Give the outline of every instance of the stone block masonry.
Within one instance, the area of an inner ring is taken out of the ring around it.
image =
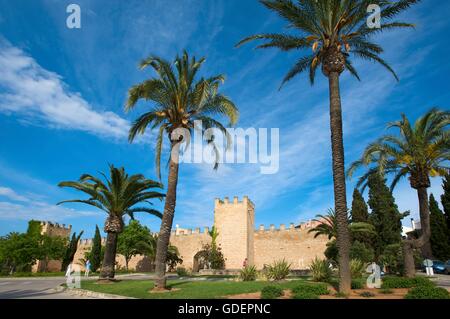
[[[227,270],[241,270],[245,259],[249,265],[254,265],[260,270],[266,265],[284,259],[291,264],[291,270],[306,270],[316,257],[323,258],[328,238],[321,236],[314,239],[314,235],[307,232],[318,224],[314,222],[308,222],[296,226],[292,223],[288,226],[282,224],[277,228],[274,224],[267,227],[261,224],[256,230],[255,223],[255,205],[247,196],[240,200],[236,196],[231,200],[227,198],[215,200],[214,215],[211,221],[216,227],[219,233],[217,243],[224,255]],[[199,271],[196,255],[201,251],[203,246],[211,243],[211,238],[208,233],[210,229],[206,228],[184,229],[178,227],[171,232],[170,243],[178,248],[183,262],[181,266],[195,271]],[[143,256],[136,256],[129,263],[130,269],[140,271],[153,271],[151,262]],[[81,240],[74,261],[79,264],[85,253],[90,250],[92,245],[92,240]],[[116,260],[119,267],[124,268],[125,264],[123,256],[118,255]],[[63,231],[61,235],[66,236]]]
[[[317,222],[309,222],[296,226],[292,223],[287,227],[282,223],[278,229],[273,224],[268,227],[261,225],[256,230],[254,223],[255,205],[247,196],[241,201],[235,196],[231,202],[228,198],[215,200],[214,221],[219,233],[217,242],[225,257],[226,269],[231,270],[241,269],[246,258],[249,265],[254,265],[260,270],[266,265],[284,259],[290,263],[293,270],[303,270],[308,269],[310,264],[316,257],[323,258],[329,238],[320,236],[314,239],[314,234],[308,233],[310,229],[316,226]],[[182,266],[195,270],[195,256],[201,249],[205,243],[210,243],[211,239],[206,230],[202,233],[186,229],[178,229],[172,232],[171,244],[177,246],[184,261]]]

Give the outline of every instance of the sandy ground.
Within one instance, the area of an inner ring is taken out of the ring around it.
[[[380,299],[385,300],[404,299],[404,297],[407,293],[409,289],[392,289],[393,294],[380,294],[379,290],[373,289],[364,289],[362,290],[353,290],[349,297],[346,299]],[[255,293],[241,294],[238,295],[228,296],[227,299],[245,300],[246,299],[261,299],[261,295],[260,291]],[[320,296],[320,299],[344,299],[342,298],[337,298],[334,296],[335,290],[330,287],[330,295]],[[284,296],[278,299],[289,299],[293,296],[290,290],[284,290]],[[374,297],[368,298],[359,295],[363,292],[370,292],[376,295]]]

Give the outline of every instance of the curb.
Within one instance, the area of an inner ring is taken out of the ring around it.
[[[55,292],[63,292],[69,294],[69,295],[85,297],[99,299],[136,299],[138,298],[127,297],[118,295],[103,293],[96,292],[82,289],[74,288],[68,288],[61,286],[59,286],[55,288],[54,289]]]

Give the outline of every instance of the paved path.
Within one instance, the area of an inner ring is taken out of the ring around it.
[[[65,277],[37,277],[33,278],[0,278],[0,299],[89,299],[71,295],[67,293],[56,291],[55,288],[66,282]],[[139,280],[144,280],[151,279],[152,276],[145,274],[132,274],[128,275],[117,275],[116,279]],[[93,280],[98,279],[98,277],[91,277],[88,279]],[[81,280],[86,280],[83,276]]]
[[[55,288],[66,282],[64,277],[59,278],[25,278],[21,279],[11,278],[0,278],[0,299],[81,299],[81,297],[72,296],[66,293],[55,291]]]
[[[450,275],[447,275],[435,274],[435,278],[431,279],[440,287],[446,288],[446,289],[450,291]]]

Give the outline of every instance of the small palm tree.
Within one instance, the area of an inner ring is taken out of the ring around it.
[[[234,125],[238,119],[238,110],[231,100],[218,92],[219,87],[224,81],[223,75],[197,79],[197,74],[204,62],[204,58],[198,60],[189,57],[188,53],[184,52],[182,56],[177,56],[173,64],[159,57],[152,56],[143,61],[140,66],[143,69],[150,67],[156,72],[157,76],[133,87],[129,91],[129,96],[125,111],[131,111],[138,101],[142,99],[151,103],[150,109],[133,123],[129,133],[129,140],[133,142],[138,134],[144,134],[147,128],[158,129],[156,148],[156,166],[157,174],[161,179],[160,165],[163,141],[166,136],[170,142],[170,158],[166,201],[158,240],[156,258],[156,274],[155,289],[160,290],[166,288],[166,280],[165,276],[167,252],[175,212],[179,165],[179,153],[177,148],[181,142],[189,142],[177,134],[177,129],[183,129],[191,132],[197,128],[194,121],[202,121],[203,132],[211,128],[216,128],[228,137],[226,129],[222,123],[214,118],[218,116],[228,118],[230,125]],[[214,168],[217,168],[219,160],[213,137],[207,137],[208,144],[212,146],[216,154],[216,164]]]
[[[339,79],[345,69],[359,80],[358,74],[351,61],[351,57],[361,58],[381,64],[398,79],[393,69],[380,56],[384,49],[372,41],[372,36],[380,32],[396,28],[413,27],[411,24],[391,20],[420,0],[400,0],[396,1],[372,0],[299,0],[295,2],[291,0],[260,0],[262,4],[279,15],[288,22],[288,28],[298,31],[298,35],[285,33],[279,34],[261,34],[248,37],[239,42],[238,46],[253,40],[266,40],[256,48],[277,48],[283,51],[292,51],[309,50],[307,54],[301,56],[283,80],[282,85],[301,73],[308,72],[311,85],[315,79],[317,70],[321,67],[323,74],[328,78],[330,97],[330,121],[334,184],[335,206],[337,218],[340,273],[340,291],[347,294],[350,290],[351,280],[349,262],[350,241],[346,221],[347,208],[342,117]],[[380,28],[373,28],[367,21],[367,12],[369,5],[378,5],[381,9],[381,15],[382,23]]]
[[[408,276],[414,276],[414,263],[411,251],[415,248],[421,248],[425,258],[432,258],[430,239],[431,232],[429,218],[430,214],[427,189],[431,186],[430,177],[445,176],[449,171],[448,162],[450,158],[450,133],[447,128],[450,123],[450,112],[432,109],[416,121],[413,127],[405,115],[402,115],[402,120],[390,124],[388,128],[397,128],[401,134],[384,136],[366,148],[360,160],[353,163],[347,173],[350,178],[360,166],[369,167],[368,171],[359,180],[358,185],[364,188],[370,175],[375,174],[394,174],[391,190],[393,190],[402,178],[408,176],[411,187],[417,191],[420,209],[421,229],[421,236],[416,240],[408,240],[404,241],[405,259],[405,265]]]
[[[125,215],[129,215],[133,220],[135,213],[141,212],[148,213],[161,219],[162,216],[160,212],[154,209],[146,207],[138,207],[139,204],[148,203],[153,199],[163,199],[164,194],[151,190],[155,188],[161,189],[162,185],[158,182],[147,179],[142,175],[134,175],[130,176],[126,173],[124,168],[116,168],[111,165],[109,179],[103,172],[104,181],[91,175],[86,174],[82,175],[78,181],[67,181],[59,183],[59,187],[66,187],[75,189],[89,195],[89,199],[77,199],[62,201],[58,205],[65,203],[81,203],[93,206],[107,213],[107,218],[104,226],[104,230],[107,234],[104,257],[100,274],[100,279],[107,280],[112,280],[115,275],[115,263],[118,235],[123,231],[124,223],[123,219]]]
[[[338,234],[336,213],[333,209],[329,209],[327,215],[317,215],[313,221],[319,223],[317,226],[307,232],[310,233],[315,233],[314,239],[320,236],[327,236],[329,240],[337,238]],[[348,227],[349,231],[352,235],[358,233],[370,235],[375,233],[374,226],[368,223],[360,222],[352,222],[348,217],[347,219]]]
[[[211,243],[212,249],[216,249],[217,247],[217,239],[219,235],[219,233],[216,227],[214,225],[211,230],[208,233],[211,238]]]

